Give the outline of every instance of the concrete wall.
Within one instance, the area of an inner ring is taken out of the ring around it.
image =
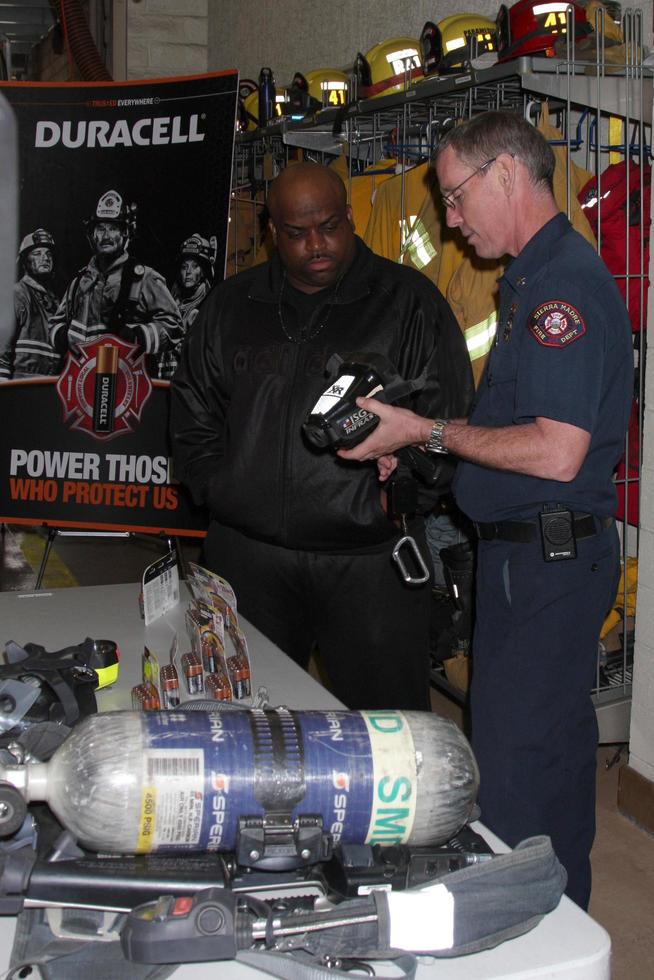
[[[223,5],[221,0],[129,0],[127,7],[127,66],[126,77],[131,79],[187,75],[206,72],[208,68],[208,39],[209,7],[216,11]]]

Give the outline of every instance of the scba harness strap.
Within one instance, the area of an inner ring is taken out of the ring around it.
[[[143,284],[144,266],[132,256],[128,256],[127,260],[121,268],[121,274],[119,291],[106,324],[106,332],[122,337],[124,328],[134,317]],[[86,272],[86,267],[77,274],[67,302],[67,319],[69,323],[74,321],[77,297],[80,288],[82,279]]]
[[[429,948],[436,935],[442,935],[442,924],[424,915],[418,952],[437,957],[451,957],[483,951],[532,930],[558,904],[566,884],[566,872],[557,860],[548,837],[527,838],[512,851],[442,876],[432,886],[450,894],[452,907],[451,940],[439,949]],[[377,913],[373,922],[369,915],[361,915],[362,922],[301,933],[284,941],[284,950],[240,950],[234,959],[281,980],[345,980],[352,974],[338,969],[339,965],[360,971],[359,961],[391,962],[396,977],[398,968],[404,977],[413,980],[418,961],[412,951],[391,946],[391,936],[398,936],[392,897],[408,896],[410,906],[426,890],[422,888],[390,893],[375,891],[369,897],[334,906],[334,915],[349,905]],[[8,980],[16,980],[29,965],[38,964],[41,980],[85,980],[91,970],[106,980],[129,980],[168,977],[176,967],[145,966],[124,960],[119,940],[120,918],[112,931],[116,941],[97,942],[98,932],[105,920],[105,913],[67,909],[78,932],[73,937],[71,924],[64,938],[49,931],[47,909],[29,909],[20,914]],[[388,980],[376,972],[379,980]]]

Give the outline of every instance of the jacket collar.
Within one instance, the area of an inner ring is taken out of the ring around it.
[[[34,290],[47,294],[53,292],[50,288],[43,284],[38,281],[28,274],[27,273],[23,275],[22,280],[25,284],[30,286]]]
[[[374,266],[374,255],[361,239],[355,235],[355,253],[352,263],[346,272],[335,296],[330,300],[336,305],[347,304],[362,298],[370,293]],[[284,268],[276,251],[264,268],[265,274],[258,277],[250,284],[248,298],[253,300],[274,303],[278,303],[283,280]],[[326,286],[326,292],[331,288]]]
[[[101,275],[107,277],[114,271],[122,266],[127,262],[129,255],[127,251],[124,251],[102,272],[98,264],[97,256],[93,255],[87,266],[87,270],[91,270],[93,274],[97,277]]]

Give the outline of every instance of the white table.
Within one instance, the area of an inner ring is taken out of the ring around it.
[[[97,694],[99,710],[130,709],[130,688],[140,681],[141,655],[145,644],[164,660],[167,656],[176,629],[184,637],[184,604],[146,629],[138,613],[138,584],[54,590],[50,592],[0,594],[0,641],[37,642],[52,651],[89,637],[115,640],[121,649],[119,684]],[[610,980],[610,938],[604,929],[564,896],[559,906],[529,933],[482,953],[451,959],[421,959],[417,980],[533,980],[540,977],[561,980]],[[252,689],[265,684],[272,704],[305,709],[339,707],[339,702],[281,652],[255,628],[241,621],[247,636],[252,663]],[[229,980],[241,980],[262,975],[239,963],[182,965],[175,973],[175,980],[200,980],[218,975]],[[14,919],[0,917],[0,974],[7,969],[13,940]],[[474,825],[495,849],[504,849],[501,842],[480,825]],[[385,972],[382,964],[377,972]]]

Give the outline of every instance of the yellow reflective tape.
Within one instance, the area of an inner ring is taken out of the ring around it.
[[[490,350],[497,330],[497,312],[493,311],[489,316],[464,330],[464,336],[470,359],[473,361],[485,356]]]
[[[399,262],[402,263],[407,254],[413,265],[419,270],[425,267],[436,256],[437,251],[432,243],[428,230],[423,221],[413,218],[409,232],[400,254]]]
[[[103,668],[94,668],[96,674],[98,678],[97,688],[100,689],[111,685],[117,682],[119,670],[119,664],[115,663]]]

